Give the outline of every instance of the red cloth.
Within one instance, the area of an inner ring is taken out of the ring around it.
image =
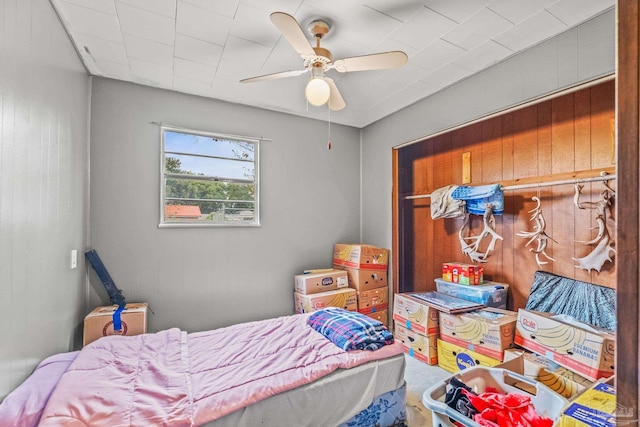
[[[537,414],[529,396],[515,393],[503,394],[492,388],[487,388],[485,392],[479,395],[464,390],[471,403],[479,412],[474,416],[474,420],[482,426],[491,427],[551,427],[553,424],[553,420]]]

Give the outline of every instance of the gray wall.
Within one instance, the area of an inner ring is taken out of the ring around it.
[[[91,125],[91,248],[96,249],[128,301],[146,301],[151,304],[150,331],[176,326],[193,332],[244,321],[291,313],[293,275],[304,269],[330,266],[332,246],[336,241],[359,241],[391,247],[391,155],[392,147],[573,84],[613,72],[615,20],[613,10],[360,131],[342,126],[332,125],[333,150],[326,150],[327,123],[95,77],[91,92],[88,77],[47,0],[0,1],[0,102],[0,310],[4,318],[0,339],[0,399],[23,380],[40,360],[54,353],[71,350],[76,344],[83,316],[94,306],[109,302],[93,271],[87,293],[83,255],[87,246],[89,121]],[[204,130],[270,138],[261,145],[261,200],[262,228],[159,229],[159,128],[152,121]],[[79,249],[78,269],[69,269],[69,250]]]
[[[333,149],[327,150],[328,123],[112,80],[93,78],[91,125],[91,244],[98,252],[114,280],[129,302],[148,302],[153,311],[149,321],[150,331],[176,326],[191,332],[293,312],[293,276],[305,269],[330,267],[334,242],[359,240],[359,148],[359,130],[337,125],[331,125]],[[268,138],[260,147],[260,192],[261,228],[158,228],[160,183],[160,128],[151,122],[159,122],[199,130]],[[96,277],[92,274],[92,303],[98,304],[105,295]]]
[[[87,244],[87,202],[89,79],[49,2],[45,0],[2,1],[0,5],[0,311],[2,318],[0,331],[0,400],[29,374],[40,360],[54,353],[71,350],[85,314],[85,273],[82,255]],[[77,248],[79,255],[78,269],[70,269],[70,252]]]
[[[372,244],[390,248],[392,243],[391,216],[392,169],[392,147],[400,145],[521,103],[601,76],[612,74],[615,70],[615,13],[612,9],[558,36],[548,40],[520,54],[515,55],[496,65],[403,110],[362,129],[362,220],[363,238]]]

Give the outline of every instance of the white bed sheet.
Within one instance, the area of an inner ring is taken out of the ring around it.
[[[370,405],[375,397],[393,390],[399,389],[404,383],[405,360],[404,353],[389,358],[371,362],[349,369],[340,369],[312,383],[276,395],[204,425],[208,427],[279,427],[290,426],[327,427],[336,426],[348,420]]]

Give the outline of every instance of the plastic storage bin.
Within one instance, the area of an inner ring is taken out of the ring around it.
[[[527,378],[522,375],[503,368],[491,368],[476,366],[464,370],[436,384],[424,392],[422,400],[424,406],[432,411],[433,427],[446,426],[454,426],[449,417],[465,426],[480,427],[479,424],[446,405],[444,401],[446,394],[446,386],[451,378],[455,377],[473,389],[479,394],[484,392],[488,387],[492,387],[503,393],[516,393],[529,395],[532,403],[538,414],[549,418],[555,421],[560,417],[563,409],[567,403],[566,399],[552,391],[547,387],[537,381]]]
[[[506,309],[507,301],[507,294],[509,285],[496,282],[485,281],[483,285],[466,285],[449,282],[439,279],[435,279],[437,291],[443,293],[490,307]]]

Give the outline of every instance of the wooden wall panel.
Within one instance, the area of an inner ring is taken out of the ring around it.
[[[409,163],[415,183],[405,182],[405,194],[425,194],[450,184],[462,185],[462,154],[471,153],[471,186],[517,180],[548,180],[551,175],[613,167],[611,126],[614,115],[614,81],[602,84],[472,124],[417,143],[422,149],[411,146],[399,149],[411,154],[399,157],[401,163]],[[546,253],[557,261],[549,261],[542,269],[553,273],[611,287],[615,286],[615,264],[607,263],[600,273],[577,269],[572,258],[585,255],[591,248],[574,242],[593,238],[594,211],[576,209],[573,200],[574,190],[572,185],[505,191],[505,215],[496,216],[496,230],[503,237],[485,265],[487,279],[511,284],[509,308],[523,307],[526,302],[535,271],[540,270],[530,249],[536,247],[536,241],[525,247],[528,239],[518,236],[518,232],[534,230],[530,217],[537,204],[532,198],[538,196],[547,224],[547,234],[555,240],[550,241]],[[457,233],[463,222],[460,218],[431,220],[429,198],[398,203],[405,205],[405,216],[412,223],[405,223],[404,233],[412,236],[405,239],[415,252],[406,258],[411,273],[404,277],[412,281],[401,285],[405,290],[426,291],[435,289],[433,279],[441,276],[441,263],[449,261],[470,262],[461,251]],[[597,200],[603,183],[584,184],[583,200]],[[470,232],[476,236],[482,228],[481,216],[472,216]]]

